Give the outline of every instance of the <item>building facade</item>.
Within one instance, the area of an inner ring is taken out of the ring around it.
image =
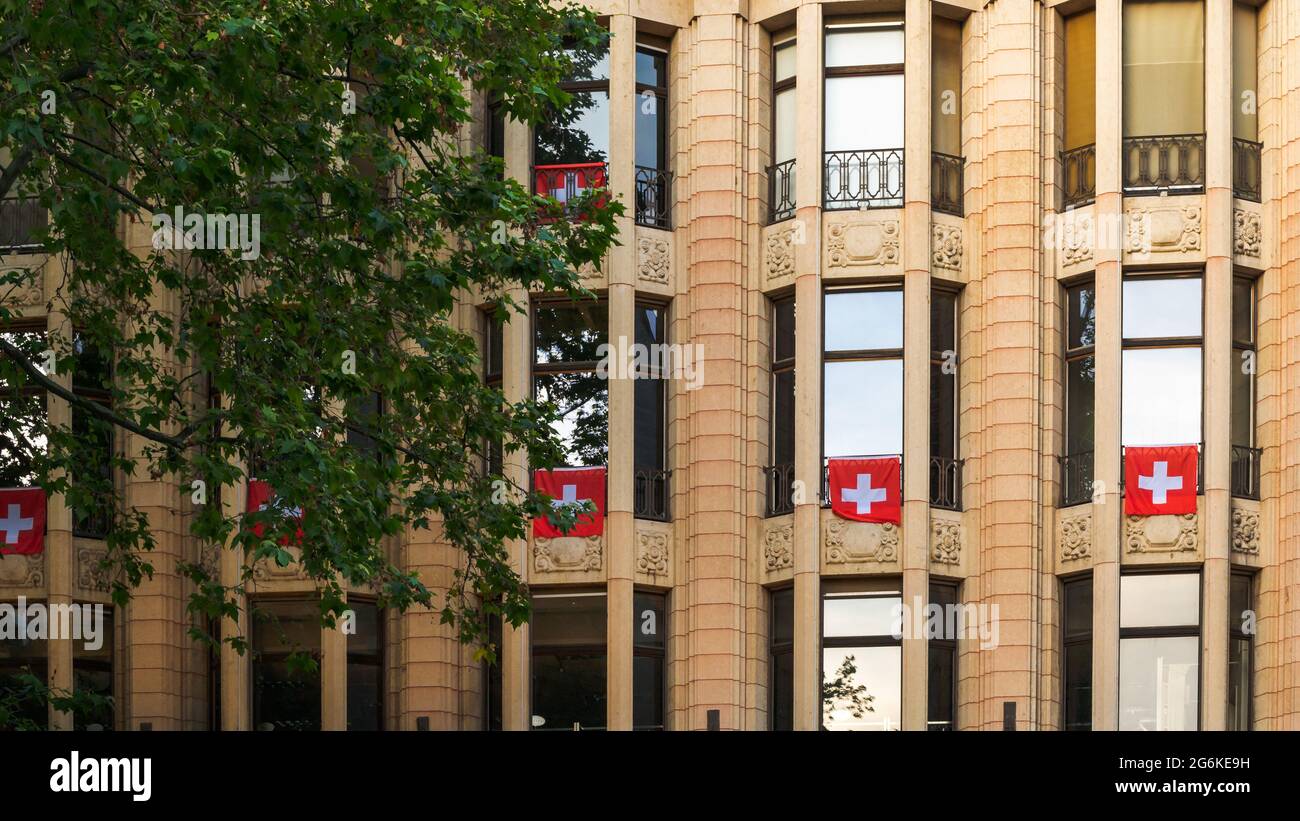
[[[531,313],[495,326],[468,293],[455,320],[482,343],[485,378],[512,400],[544,395],[572,409],[561,428],[573,465],[607,465],[606,527],[599,537],[532,538],[511,546],[514,564],[534,593],[534,621],[518,629],[494,625],[500,664],[485,665],[429,612],[381,612],[370,589],[351,590],[357,633],[318,629],[311,585],[294,567],[258,566],[248,595],[321,658],[320,675],[306,682],[288,673],[283,637],[242,618],[253,653],[212,652],[190,638],[182,561],[203,561],[233,584],[241,559],[188,537],[189,489],[143,476],[119,477],[124,499],[150,515],[158,541],[154,574],[112,618],[113,641],[92,655],[70,640],[8,646],[0,665],[44,669],[52,686],[112,692],[116,729],[953,729],[1300,729],[1300,349],[1288,341],[1300,304],[1300,22],[1296,0],[951,0],[670,0],[590,3],[611,31],[608,55],[567,83],[576,108],[567,128],[532,128],[500,118],[488,99],[461,142],[503,157],[507,174],[558,197],[601,184],[626,205],[618,246],[583,281],[599,298],[578,304],[530,294]],[[43,556],[0,556],[0,601],[109,602],[97,569],[103,534],[53,496]],[[1125,515],[1124,448],[1190,444],[1199,456],[1195,514]],[[826,507],[826,459],[870,454],[901,459],[900,523],[846,521]],[[434,589],[446,587],[460,557],[433,530],[393,539],[391,554]],[[966,615],[967,631],[898,630],[890,614],[935,604]],[[605,374],[603,349],[640,343],[653,352],[648,380]],[[17,297],[33,330],[63,327],[34,292]],[[11,202],[5,264],[22,254],[23,204]],[[523,485],[530,471],[512,456],[495,466]],[[68,403],[48,397],[50,420],[68,420]],[[238,489],[222,502],[237,516],[247,496]]]

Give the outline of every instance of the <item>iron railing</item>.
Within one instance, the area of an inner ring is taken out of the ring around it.
[[[636,468],[634,472],[634,518],[647,519],[666,522],[670,520],[669,497],[669,481],[671,470]]]
[[[962,460],[938,456],[930,456],[930,479],[929,504],[933,507],[959,512],[962,508],[961,498],[962,482]]]
[[[1230,462],[1231,496],[1256,500],[1260,499],[1260,482],[1262,449],[1246,446],[1232,445]]]
[[[1233,138],[1233,188],[1235,197],[1256,202],[1261,202],[1262,174],[1262,143],[1248,140]]]
[[[1197,462],[1196,491],[1198,495],[1204,492],[1203,472],[1204,470],[1204,443],[1199,443],[1194,446],[1197,448]],[[1126,471],[1124,467],[1126,448],[1121,447],[1121,456],[1120,489],[1122,494],[1125,489],[1125,477]]]
[[[765,515],[769,517],[791,513],[794,509],[793,490],[795,467],[793,462],[764,468],[766,488],[766,510]]]
[[[1093,494],[1094,461],[1094,452],[1090,450],[1078,453],[1059,456],[1058,460],[1060,467],[1060,507],[1067,507],[1090,502]]]
[[[964,158],[932,151],[932,172],[931,189],[933,210],[959,217],[964,216]]]
[[[823,457],[821,477],[821,484],[819,500],[822,507],[831,507],[831,501],[829,479],[829,462],[831,458],[840,459],[883,459],[887,458],[899,460],[899,481],[900,495],[903,487],[904,473],[901,454],[871,454],[865,455],[827,457]]]
[[[901,207],[903,203],[903,148],[826,152],[824,156],[824,207],[828,210]]]
[[[108,534],[112,524],[113,512],[107,503],[96,502],[90,506],[72,510],[73,518],[73,535],[80,538],[97,539],[104,539]]]
[[[1125,195],[1145,195],[1199,193],[1204,190],[1205,174],[1205,134],[1188,134],[1182,135],[1136,137],[1123,139],[1123,186]]]
[[[1062,173],[1061,181],[1063,204],[1062,210],[1091,204],[1095,200],[1096,148],[1094,143],[1062,152],[1060,156]]]
[[[635,182],[635,222],[639,225],[667,230],[671,229],[672,191],[673,176],[671,172],[649,167],[637,166]]]
[[[34,236],[47,225],[47,213],[36,198],[12,198],[0,200],[0,251],[13,252],[39,249],[39,245]]]
[[[795,210],[795,160],[791,159],[768,167],[768,224],[782,221],[793,217]]]

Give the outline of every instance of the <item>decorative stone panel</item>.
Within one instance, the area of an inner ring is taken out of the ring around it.
[[[1126,516],[1125,540],[1127,552],[1132,554],[1147,553],[1171,553],[1194,552],[1197,546],[1198,530],[1198,515],[1193,513],[1178,515]]]
[[[896,220],[873,220],[853,223],[841,222],[829,225],[827,244],[827,264],[829,268],[894,266],[900,263],[900,223]]]
[[[285,550],[292,555],[292,560],[286,565],[282,567],[275,561],[269,558],[260,559],[254,563],[252,575],[255,582],[300,581],[308,579],[308,574],[305,567],[300,561],[301,549],[296,546],[285,546]]]
[[[963,529],[960,521],[950,519],[932,518],[931,525],[931,560],[936,563],[950,565],[959,565],[961,560],[963,541]]]
[[[764,552],[764,565],[767,572],[778,572],[792,567],[793,561],[792,541],[793,533],[793,522],[788,519],[778,524],[766,528],[763,536]]]
[[[0,294],[5,304],[18,307],[29,307],[42,305],[45,301],[42,272],[38,270],[35,275],[31,276],[20,285],[0,284]],[[11,266],[0,269],[0,279],[17,271],[23,271],[20,267]]]
[[[1259,212],[1239,208],[1234,210],[1234,254],[1241,256],[1252,257],[1258,260],[1261,256],[1262,240],[1261,218]]]
[[[963,239],[961,227],[936,222],[932,227],[932,268],[960,273],[962,269],[963,253]]]
[[[636,536],[636,568],[639,573],[653,577],[667,577],[669,570],[669,534],[665,532],[657,532],[642,530],[638,530]]]
[[[1185,254],[1202,251],[1202,206],[1190,204],[1131,208],[1126,211],[1126,235],[1125,250],[1126,254],[1142,259],[1164,255]]]
[[[1058,521],[1057,540],[1060,550],[1060,558],[1062,562],[1080,561],[1091,558],[1092,539],[1091,522],[1092,517],[1090,511],[1086,513],[1060,517]]]
[[[537,538],[533,545],[534,568],[538,573],[596,571],[602,569],[603,555],[602,537],[598,536],[576,537]]]
[[[108,569],[103,566],[108,554],[106,547],[90,546],[79,543],[76,547],[76,570],[77,588],[88,591],[107,591],[109,587]]]
[[[672,255],[672,245],[667,237],[639,235],[637,241],[637,281],[667,285],[669,283]]]
[[[893,563],[899,560],[900,527],[891,523],[873,523],[855,522],[831,516],[825,527],[823,537],[823,556],[826,564]]]
[[[0,555],[0,588],[42,588],[45,584],[45,569],[44,554],[32,555],[13,555]]]
[[[1259,510],[1237,506],[1232,508],[1232,552],[1255,556],[1259,554]]]
[[[804,238],[803,234],[805,230],[802,223],[795,219],[793,224],[771,231],[767,237],[764,250],[764,278],[769,281],[791,276],[795,273],[795,245],[800,243]]]
[[[1062,214],[1055,214],[1044,240],[1051,242],[1058,252],[1058,266],[1066,275],[1092,268],[1097,235],[1093,207],[1089,206],[1082,209],[1072,209]]]

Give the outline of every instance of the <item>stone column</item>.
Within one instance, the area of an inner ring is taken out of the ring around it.
[[[75,570],[75,559],[72,533],[73,515],[63,494],[49,494],[47,498],[47,519],[45,543],[48,586],[47,603],[50,607],[72,604]],[[51,690],[71,693],[73,689],[73,642],[65,638],[49,638],[47,642],[47,684]],[[47,344],[55,351],[67,349],[71,336],[71,329],[64,314],[53,309],[47,316]],[[47,394],[47,417],[50,428],[71,426],[71,407],[67,401]],[[69,713],[56,711],[52,705],[49,709],[49,728],[55,730],[72,730],[74,717]],[[65,388],[71,389],[72,361],[56,359],[55,379]]]
[[[220,625],[219,663],[220,667],[221,729],[229,731],[249,730],[252,725],[250,666],[250,654],[247,650],[241,654],[225,640],[237,635],[250,640],[251,620],[246,596],[240,595],[237,599],[239,610],[237,618],[222,618]],[[217,574],[221,584],[228,588],[240,584],[243,564],[243,553],[236,541],[237,531],[231,534],[230,541],[219,551]],[[247,510],[247,480],[239,477],[231,486],[222,488],[221,500],[224,517],[238,521]],[[224,395],[220,398],[224,407],[229,409],[230,399]],[[238,464],[242,476],[246,476],[247,464]]]
[[[320,671],[322,691],[321,710],[321,730],[347,730],[347,636],[342,629],[341,618],[333,629],[322,626],[321,635],[321,654]]]

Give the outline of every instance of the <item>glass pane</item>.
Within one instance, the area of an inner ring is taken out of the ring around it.
[[[314,601],[262,601],[255,603],[253,613],[253,723],[256,730],[307,731],[320,730],[321,684],[319,667],[313,672],[304,671],[299,663],[289,664],[289,653],[306,654],[318,660],[320,648],[320,616],[318,606]]]
[[[795,304],[793,299],[783,299],[775,302],[773,313],[775,326],[773,336],[774,341],[773,360],[778,361],[792,359],[795,355]]]
[[[793,639],[793,588],[787,588],[777,591],[773,591],[771,595],[771,640],[773,644],[791,643]]]
[[[1067,362],[1066,409],[1066,454],[1071,455],[1092,452],[1094,445],[1095,359],[1091,355]]]
[[[320,648],[321,615],[316,601],[303,600],[277,601],[257,601],[252,608],[254,649],[260,653],[288,653],[295,652],[318,653]]]
[[[1255,331],[1254,322],[1254,287],[1252,281],[1238,278],[1234,280],[1232,304],[1233,338],[1234,343],[1249,346],[1254,344]]]
[[[566,49],[565,53],[571,61],[571,69],[567,77],[567,81],[594,81],[607,80],[609,76],[609,58],[608,43],[605,46],[588,52],[583,52],[576,49]]]
[[[775,62],[774,81],[779,82],[793,78],[796,72],[796,43],[791,41],[776,47],[775,52]]]
[[[1172,626],[1194,626],[1199,624],[1200,600],[1200,579],[1198,573],[1152,573],[1121,576],[1121,628],[1163,627]]]
[[[928,648],[929,665],[928,676],[928,702],[927,729],[933,731],[945,731],[953,729],[954,713],[954,696],[956,653],[954,645],[931,643]]]
[[[1095,36],[1095,14],[1091,9],[1073,15],[1065,19],[1065,74],[1064,78],[1065,112],[1064,149],[1069,150],[1095,143],[1096,85],[1095,61],[1096,57]]]
[[[901,349],[903,345],[903,294],[900,289],[886,291],[840,292],[827,293],[824,301],[825,351]]]
[[[903,366],[901,359],[872,361],[827,362],[824,369],[824,457],[841,456],[897,454],[902,450]]]
[[[1253,417],[1254,395],[1253,397],[1254,377],[1247,366],[1247,362],[1241,358],[1242,351],[1234,350],[1232,365],[1231,396],[1231,415],[1230,424],[1232,444],[1247,447],[1253,446],[1253,436],[1254,430]]]
[[[28,395],[0,394],[0,487],[29,487],[38,484],[40,479],[36,469],[36,461],[44,455],[48,444],[47,438],[43,432],[46,422],[46,408],[44,395]]]
[[[640,84],[660,87],[667,85],[666,74],[666,54],[660,51],[644,48],[638,48],[636,55],[636,82]]]
[[[791,369],[777,373],[774,377],[774,413],[772,427],[772,465],[792,464],[794,459],[795,440],[794,421],[794,391],[795,375]]]
[[[607,460],[608,412],[607,380],[599,378],[595,371],[578,373],[542,374],[535,377],[535,396],[538,401],[554,403],[559,410],[559,417],[552,427],[563,448],[566,465],[571,466],[603,465]]]
[[[635,163],[639,166],[655,169],[667,169],[664,155],[667,117],[665,99],[647,91],[638,93],[636,104],[635,125]]]
[[[664,312],[662,308],[645,304],[636,304],[636,317],[635,340],[637,344],[647,347],[665,342],[666,330],[663,319]],[[652,357],[652,362],[656,359]]]
[[[956,294],[946,291],[934,291],[931,296],[930,330],[932,355],[936,358],[942,358],[946,352],[956,352]]]
[[[20,329],[0,332],[0,337],[23,353],[27,360],[34,363],[44,363],[46,347],[44,331]],[[9,363],[7,354],[0,354],[0,388],[23,385],[28,386],[32,384],[25,374],[19,371],[16,364]]]
[[[348,607],[355,615],[355,633],[347,635],[347,650],[349,655],[375,656],[381,652],[380,637],[379,609],[374,602],[348,601]]]
[[[377,731],[382,729],[382,666],[374,661],[359,662],[349,661],[347,667],[347,729],[351,731]]]
[[[556,596],[535,596],[533,600],[532,631],[533,646],[563,646],[604,645],[606,637],[606,600],[604,594]]]
[[[535,360],[537,364],[584,362],[595,362],[600,359],[599,346],[606,341],[608,324],[608,308],[604,301],[578,304],[558,303],[542,303],[536,307],[535,348]]]
[[[957,441],[956,399],[957,387],[957,377],[955,373],[944,374],[942,364],[931,364],[930,421],[930,448],[931,456],[952,459],[956,457]]]
[[[1125,350],[1122,355],[1122,445],[1195,444],[1201,442],[1202,378],[1201,351],[1199,347],[1140,349]]]
[[[73,346],[75,361],[73,367],[73,385],[76,390],[107,391],[111,389],[111,359],[84,339],[79,333],[74,335]]]
[[[1124,137],[1193,134],[1204,132],[1205,71],[1204,66],[1204,10],[1202,0],[1161,0],[1142,2],[1131,0],[1122,4],[1123,114]]]
[[[666,596],[660,593],[635,592],[634,597],[633,639],[634,646],[661,649],[665,647],[667,631]]]
[[[929,603],[946,608],[951,606],[955,606],[958,602],[957,591],[957,585],[949,583],[937,583],[930,583],[929,590]]]
[[[565,651],[543,650],[534,645],[532,659],[532,694],[533,702],[532,729],[543,730],[603,729],[606,721],[606,657],[604,651]]]
[[[1122,336],[1126,339],[1184,337],[1197,337],[1201,335],[1202,323],[1202,285],[1199,276],[1167,279],[1154,278],[1126,279],[1123,284]]]
[[[634,381],[635,408],[634,413],[634,468],[639,469],[662,470],[665,462],[665,380],[640,378]]]
[[[831,152],[902,148],[904,144],[904,106],[903,99],[904,83],[902,74],[886,74],[827,78],[825,85],[825,151]]]
[[[1256,141],[1258,137],[1258,109],[1252,102],[1258,98],[1258,9],[1241,2],[1235,2],[1232,25],[1233,45],[1233,134],[1235,138]]]
[[[486,350],[485,365],[487,375],[500,375],[503,371],[503,323],[494,317],[488,316],[487,321]]]
[[[900,628],[901,596],[892,595],[867,597],[826,597],[823,601],[823,636],[828,638],[870,636],[891,636]]]
[[[1198,723],[1199,638],[1189,637],[1135,638],[1122,639],[1120,643],[1120,730],[1163,731],[1196,730]]]
[[[596,163],[608,161],[609,137],[608,92],[604,91],[571,92],[571,99],[564,109],[553,112],[547,122],[537,128],[534,162],[539,165]]]
[[[1064,666],[1065,698],[1063,722],[1065,730],[1091,730],[1092,682],[1092,652],[1091,641],[1067,645],[1064,649]]]
[[[633,684],[634,718],[634,730],[662,730],[664,726],[664,701],[665,689],[664,684],[665,660],[662,655],[635,655],[633,665],[634,680]]]
[[[1090,577],[1066,582],[1063,586],[1063,614],[1065,637],[1077,637],[1091,634],[1093,617],[1092,594],[1093,590],[1092,579]]]
[[[822,715],[824,730],[880,731],[901,729],[901,647],[897,646],[875,647],[823,648],[823,674]]]
[[[774,105],[774,163],[781,163],[795,159],[795,147],[797,132],[796,109],[796,91],[792,88],[777,92]]]
[[[893,64],[904,63],[904,39],[902,27],[899,23],[890,25],[855,28],[828,28],[826,33],[824,58],[826,67]]]
[[[1240,573],[1234,573],[1231,578],[1230,593],[1229,628],[1232,632],[1243,633],[1249,625],[1253,628],[1253,621],[1250,617],[1253,609],[1252,594],[1252,576]]]
[[[774,730],[793,730],[793,653],[787,651],[774,654],[772,659],[771,686],[772,690],[771,699],[772,718],[770,727]]]
[[[1245,731],[1250,729],[1250,705],[1252,696],[1251,679],[1251,641],[1244,638],[1234,638],[1229,641],[1228,663],[1229,667],[1227,731]]]
[[[1067,293],[1068,321],[1067,348],[1074,349],[1093,346],[1095,342],[1096,293],[1091,283],[1069,289]]]

